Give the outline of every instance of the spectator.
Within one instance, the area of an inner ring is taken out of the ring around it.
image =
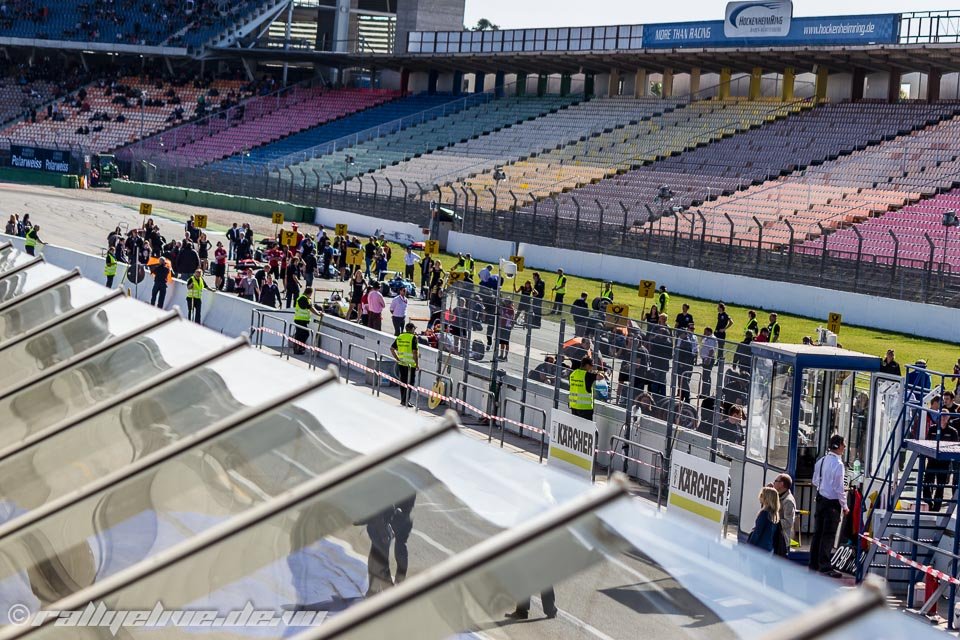
[[[543,310],[542,305],[545,294],[545,283],[538,272],[533,272],[533,286],[531,312],[531,318],[532,322],[527,323],[534,328],[541,328]]]
[[[709,326],[704,329],[704,334],[700,342],[699,356],[702,369],[701,382],[701,395],[710,395],[712,384],[712,369],[716,364],[718,356],[718,341],[713,331]]]
[[[757,318],[757,312],[754,310],[748,310],[748,320],[744,330],[752,332],[753,337],[759,336],[760,329],[759,324]]]
[[[780,535],[779,527],[780,519],[779,515],[780,509],[780,503],[777,491],[771,487],[763,487],[759,493],[760,510],[757,515],[754,527],[746,542],[767,552],[773,553],[774,547],[775,536]]]
[[[670,296],[665,285],[661,285],[657,299],[658,308],[660,313],[665,313],[669,302]]]
[[[260,288],[256,277],[254,277],[252,269],[246,269],[240,283],[239,292],[240,290],[239,297],[252,301],[260,299]]]
[[[421,261],[420,256],[413,252],[412,248],[408,246],[405,251],[404,260],[405,269],[404,276],[406,280],[413,281],[415,274],[415,267],[417,263]]]
[[[789,474],[783,473],[775,478],[772,486],[778,493],[780,505],[779,515],[780,519],[780,532],[784,540],[784,548],[788,553],[791,546],[797,510],[795,497],[792,493],[792,478]]]
[[[398,294],[391,302],[390,309],[395,335],[398,336],[403,333],[406,322],[406,318],[408,302],[407,297],[406,287],[400,287]]]
[[[828,453],[819,459],[815,465],[813,475],[813,484],[817,491],[814,521],[814,533],[810,550],[809,567],[812,571],[819,572],[829,577],[841,578],[842,574],[832,568],[831,560],[834,542],[841,519],[841,512],[844,516],[849,512],[844,485],[845,472],[842,457],[846,448],[844,438],[837,433],[830,437]]]
[[[644,318],[647,323],[651,325],[655,325],[659,324],[659,318],[660,314],[659,307],[654,304],[650,308]]]
[[[880,368],[880,372],[901,377],[901,368],[899,363],[895,359],[895,353],[893,349],[888,349]],[[957,373],[955,366],[955,374]]]
[[[155,305],[160,308],[163,308],[167,289],[167,283],[170,276],[170,270],[167,265],[167,261],[163,258],[160,258],[157,265],[152,268],[154,283],[151,294],[151,305]]]
[[[950,481],[951,476],[954,471],[954,463],[948,460],[942,460],[928,459],[923,484],[923,497],[924,501],[932,512],[939,512],[943,505],[944,488]],[[926,435],[927,439],[942,442],[960,442],[960,435],[954,423],[955,419],[947,412],[952,412],[950,408],[946,406],[946,394],[944,394],[945,405],[939,417],[930,428]]]
[[[772,343],[778,343],[780,340],[780,326],[778,320],[778,314],[772,312],[769,316],[769,324],[767,328],[768,336],[768,341]]]
[[[588,296],[588,292],[582,292],[579,298],[572,303],[571,310],[572,318],[574,323],[575,333],[575,337],[582,337],[586,335],[587,323],[589,316],[589,309],[587,300]]]
[[[731,443],[737,445],[742,445],[744,441],[743,420],[743,410],[737,405],[732,405],[729,409],[723,421],[718,424],[717,435],[718,440]]]
[[[689,403],[691,399],[690,394],[690,384],[699,349],[697,337],[694,332],[696,327],[692,321],[687,326],[689,330],[682,330],[677,341],[677,366],[676,370],[680,391],[680,401]]]
[[[367,308],[367,326],[377,331],[381,330],[382,324],[382,313],[386,306],[386,303],[380,291],[381,287],[381,283],[375,281],[372,285],[372,290],[368,293]]]
[[[717,309],[717,319],[714,334],[718,343],[718,353],[722,358],[725,347],[725,343],[727,336],[727,331],[733,327],[734,323],[731,317],[727,314],[725,304],[719,303]]]
[[[693,324],[694,320],[693,316],[689,312],[689,304],[682,304],[682,311],[677,315],[676,319],[675,328],[684,331],[689,331],[688,327]]]
[[[215,277],[215,286],[218,291],[222,291],[224,287],[226,274],[227,260],[227,251],[224,247],[222,242],[218,240],[214,255],[213,273]]]
[[[188,242],[184,242],[177,256],[174,269],[178,276],[183,280],[189,279],[200,266],[200,258],[197,252],[193,247],[192,243]]]
[[[556,360],[556,356],[549,355],[544,358],[544,362],[540,364],[530,372],[531,379],[538,382],[550,385],[554,384],[557,369]]]
[[[260,304],[272,308],[281,308],[281,294],[279,288],[274,281],[271,276],[267,275],[264,280],[263,286],[260,290],[258,300]]]
[[[499,332],[498,344],[500,351],[500,360],[507,361],[509,352],[510,336],[514,321],[515,313],[512,300],[508,298],[501,302],[499,322],[500,323]]]

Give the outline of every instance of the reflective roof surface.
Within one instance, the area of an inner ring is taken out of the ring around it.
[[[90,604],[113,610],[202,610],[225,616],[251,607],[313,623],[207,627],[196,617],[183,624],[125,626],[118,637],[207,638],[636,638],[755,638],[839,595],[834,585],[780,560],[713,538],[630,497],[620,480],[599,488],[461,434],[455,416],[436,417],[404,411],[341,383],[335,372],[314,373],[111,291],[0,246],[0,616],[6,611],[81,611]],[[107,626],[15,625],[0,617],[1,638],[115,638]],[[893,637],[922,637],[932,631],[895,612],[878,611],[868,621]],[[535,599],[530,621],[518,623],[503,617],[529,595]],[[552,586],[560,614],[550,621],[539,614]]]

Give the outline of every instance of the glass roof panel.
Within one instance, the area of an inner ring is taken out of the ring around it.
[[[110,290],[89,280],[77,278],[66,283],[49,289],[0,313],[0,347],[5,342],[23,334],[44,323],[48,322],[69,311],[90,304],[111,294]]]
[[[18,603],[37,611],[42,603],[54,602],[157,553],[239,513],[354,458],[374,445],[388,445],[422,427],[424,420],[411,413],[395,410],[388,423],[382,419],[387,412],[373,403],[362,403],[360,412],[330,409],[356,406],[356,392],[332,382],[290,404],[222,434],[0,539],[0,610]]]
[[[34,260],[34,257],[30,256],[25,253],[17,251],[12,246],[4,249],[0,250],[0,274],[11,270],[21,265]]]
[[[338,611],[389,587],[396,580],[416,574],[499,533],[503,528],[517,525],[589,489],[589,485],[539,465],[519,460],[455,432],[437,437],[403,457],[397,457],[203,549],[102,599],[107,608],[151,608],[160,600],[165,608],[215,609],[226,613],[245,601],[269,610],[302,609]],[[406,540],[410,560],[407,570],[384,561],[383,549],[390,547],[390,538]],[[282,627],[271,629],[218,628],[219,637],[280,637],[290,632]],[[202,629],[164,629],[164,638],[195,637]],[[131,638],[148,637],[145,629],[126,629]],[[66,637],[51,627],[42,637]]]
[[[16,393],[0,398],[0,453],[25,439],[84,411],[125,391],[134,383],[141,384],[169,370],[183,366],[225,347],[229,341],[221,335],[198,330],[184,320],[175,320],[120,344],[81,362],[47,377]],[[49,333],[58,333],[61,327],[51,329]]]
[[[118,336],[134,333],[163,315],[162,311],[129,298],[118,298],[90,311],[70,319],[24,341],[0,350],[0,389],[8,389],[21,382],[70,358],[104,343]]]
[[[305,373],[291,368],[286,363],[248,348],[242,348],[155,387],[118,406],[112,407],[0,460],[0,486],[4,487],[3,500],[0,504],[0,520],[8,521],[82,487],[213,423],[270,400],[287,391],[291,374],[303,377]],[[216,333],[202,332],[212,338]]]
[[[0,303],[5,303],[19,296],[47,287],[51,282],[69,273],[64,270],[49,264],[41,262],[24,270],[0,279]]]

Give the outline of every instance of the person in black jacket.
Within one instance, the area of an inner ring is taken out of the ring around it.
[[[943,505],[944,488],[949,483],[951,475],[954,471],[952,462],[931,459],[927,461],[923,485],[923,498],[932,512],[939,512]],[[927,440],[938,440],[942,443],[955,442],[960,441],[960,435],[953,421],[953,416],[948,413],[944,413],[930,425],[927,435]],[[945,412],[952,410],[946,406],[941,410]]]
[[[200,260],[199,255],[190,242],[184,241],[178,254],[174,266],[174,270],[180,279],[185,280],[189,279],[200,266]]]
[[[661,323],[650,328],[648,336],[648,340],[650,347],[650,392],[657,399],[665,397],[667,392],[667,379],[673,354],[673,341],[669,329],[666,325],[667,319],[666,314],[661,314],[660,319]]]
[[[270,275],[266,275],[263,285],[260,289],[260,295],[259,300],[260,304],[273,308],[281,308],[281,295],[278,287]]]
[[[171,271],[167,265],[166,259],[160,258],[158,264],[151,269],[154,277],[154,283],[151,295],[151,305],[155,305],[160,308],[163,308],[167,289],[167,281]]]
[[[578,299],[573,302],[571,306],[571,312],[575,326],[575,337],[582,337],[586,335],[587,331],[587,324],[589,317],[589,307],[587,302],[588,294],[584,291]]]

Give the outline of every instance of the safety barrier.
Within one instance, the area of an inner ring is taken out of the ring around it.
[[[886,570],[889,574],[889,564],[890,558],[895,559],[908,566],[919,571],[925,575],[929,575],[939,580],[956,586],[960,586],[960,579],[954,577],[931,566],[922,564],[899,553],[887,545],[872,537],[866,534],[861,534],[862,538],[871,544],[877,547],[879,551],[887,555],[887,563]],[[920,543],[898,535],[894,534],[891,539],[895,538],[945,554],[956,559],[960,559],[960,557],[934,547]]]
[[[527,411],[531,411],[540,415],[542,419],[541,428],[539,431],[540,435],[540,443],[539,458],[542,463],[546,446],[546,436],[548,423],[547,412],[541,408],[530,405],[513,398],[508,397],[503,400],[503,405],[504,413],[506,413],[508,406],[515,405],[520,407],[520,421],[523,422]],[[523,427],[519,428],[519,437],[524,438]],[[503,445],[503,431],[506,430],[502,428],[501,443],[501,448]]]
[[[615,466],[615,460],[618,458],[623,460],[623,472],[628,474],[629,465],[630,461],[639,465],[653,468],[654,472],[652,476],[657,490],[657,502],[658,508],[662,506],[662,490],[665,479],[664,472],[667,467],[667,459],[663,452],[619,436],[611,436],[610,441],[610,450],[607,452],[610,456],[609,470],[613,470]],[[632,454],[634,449],[640,451],[648,453],[652,456],[655,462],[651,464],[639,459]]]

